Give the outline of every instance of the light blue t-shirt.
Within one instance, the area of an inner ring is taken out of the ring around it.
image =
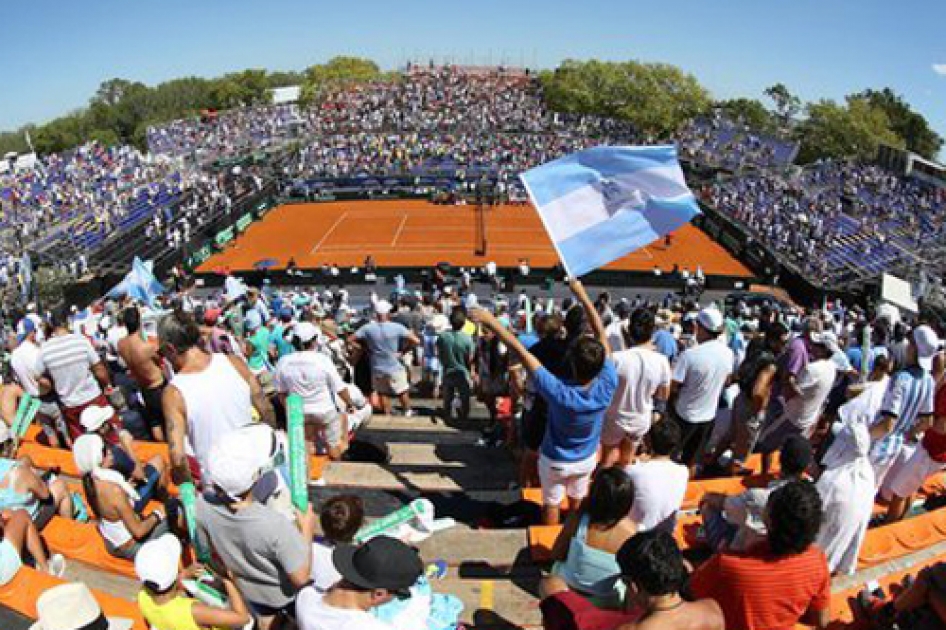
[[[594,455],[599,445],[605,412],[610,404],[618,383],[618,378],[613,362],[608,358],[599,374],[589,387],[566,383],[553,375],[543,366],[533,374],[532,382],[536,392],[548,403],[548,425],[541,446],[541,453],[549,459],[558,462],[576,462],[584,460]]]
[[[653,340],[657,351],[666,356],[669,361],[673,362],[679,351],[677,341],[669,331],[663,330],[658,330],[655,334]]]
[[[391,375],[397,374],[404,369],[399,356],[402,343],[408,336],[409,332],[407,328],[396,322],[386,321],[388,322],[372,322],[359,329],[356,334],[357,339],[364,342],[368,349],[372,374]]]

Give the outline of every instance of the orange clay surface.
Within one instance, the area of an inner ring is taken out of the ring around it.
[[[501,266],[514,266],[525,257],[533,268],[552,268],[559,260],[535,210],[530,206],[498,206],[486,211],[487,254],[481,257],[476,256],[475,206],[441,206],[418,200],[393,201],[354,201],[284,205],[273,210],[222,251],[208,259],[197,271],[208,272],[224,268],[240,271],[252,270],[257,261],[273,258],[281,270],[292,256],[300,268],[311,268],[334,263],[342,267],[361,266],[370,253],[379,267],[423,267],[445,261],[458,266],[481,266],[490,260]],[[750,271],[715,242],[694,226],[686,225],[673,234],[671,247],[665,247],[663,239],[609,264],[607,270],[650,271],[657,265],[666,273],[676,264],[694,270],[700,264],[706,275],[751,276]]]

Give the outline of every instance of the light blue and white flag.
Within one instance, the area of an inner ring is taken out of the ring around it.
[[[688,222],[700,212],[696,199],[687,186],[673,145],[632,147],[596,147],[577,152],[524,172],[520,176],[569,276],[578,277],[645,246]]]
[[[164,293],[164,288],[154,275],[152,261],[142,261],[137,255],[133,261],[132,268],[122,281],[108,292],[107,297],[115,298],[127,295],[153,308],[155,298]]]

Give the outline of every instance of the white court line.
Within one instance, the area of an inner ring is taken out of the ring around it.
[[[347,246],[330,246],[320,251],[334,253],[339,252],[362,251],[370,250],[374,252],[384,252],[388,254],[405,253],[430,252],[469,252],[473,247],[472,243],[468,248],[420,247],[399,247],[395,250],[386,249],[379,249],[376,244],[365,243],[361,245]],[[489,246],[491,250],[502,251],[514,251],[521,250],[525,252],[535,252],[542,253],[550,251],[548,247],[534,247],[526,248],[512,244],[506,246],[494,245]]]
[[[310,251],[310,255],[316,253],[328,238],[347,217],[349,213],[347,211],[342,213],[330,228]]]
[[[394,248],[408,220],[409,214],[404,214],[396,232],[391,242],[391,247]]]

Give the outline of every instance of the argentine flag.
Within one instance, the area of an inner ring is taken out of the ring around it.
[[[633,147],[596,147],[574,153],[524,172],[520,176],[569,276],[577,278],[650,243],[685,224],[700,213],[696,199],[687,186],[673,145]]]

